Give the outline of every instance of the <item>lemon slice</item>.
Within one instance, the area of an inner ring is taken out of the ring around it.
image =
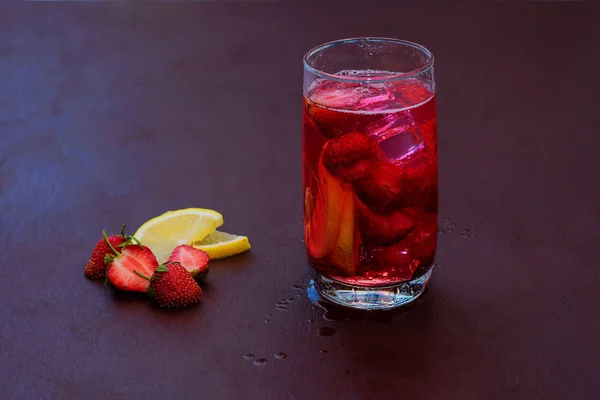
[[[248,237],[231,234],[219,231],[216,231],[209,235],[203,240],[194,242],[193,246],[208,253],[211,260],[212,259],[219,259],[239,254],[251,248]]]
[[[223,218],[221,214],[213,210],[198,208],[189,208],[172,211],[169,211],[146,222],[138,229],[134,235],[139,241],[150,248],[158,260],[161,264],[167,261],[174,248],[182,244],[191,244],[197,241],[201,241],[216,230],[216,228],[223,224]]]

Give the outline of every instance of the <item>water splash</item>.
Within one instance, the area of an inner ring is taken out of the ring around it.
[[[253,363],[254,366],[266,366],[268,362],[268,360],[264,358],[261,358],[254,360]]]

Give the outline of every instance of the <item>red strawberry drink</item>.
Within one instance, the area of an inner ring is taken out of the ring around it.
[[[438,175],[435,97],[432,66],[433,58],[427,50],[415,44],[388,39],[366,38],[335,42],[321,46],[309,52],[305,58],[305,77],[303,117],[303,172],[305,237],[309,261],[316,271],[316,288],[328,299],[344,305],[370,309],[391,308],[411,301],[423,291],[428,281],[436,251],[438,194]],[[385,57],[393,65],[387,68],[380,59]],[[344,60],[354,69],[345,69],[340,59]],[[368,68],[372,63],[381,69]],[[351,63],[352,55],[359,60]]]

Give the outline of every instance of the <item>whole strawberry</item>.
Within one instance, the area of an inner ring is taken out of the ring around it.
[[[122,227],[121,235],[115,235],[107,236],[106,240],[103,238],[97,242],[92,252],[89,260],[84,269],[84,276],[91,279],[100,279],[106,277],[106,270],[108,263],[107,255],[113,254],[113,252],[106,241],[107,240],[113,248],[120,249],[131,242],[132,238],[125,235],[125,226]],[[106,236],[105,232],[102,233]]]
[[[202,296],[202,291],[200,287],[187,270],[179,262],[168,262],[157,267],[154,272],[150,280],[150,284],[147,291],[150,296],[157,302],[159,306],[171,308],[178,307],[183,307],[199,303]]]
[[[346,182],[352,182],[367,177],[370,173],[375,163],[382,157],[377,142],[371,137],[359,132],[351,132],[340,137],[329,140],[323,150],[322,155],[323,164],[331,174],[341,179]]]

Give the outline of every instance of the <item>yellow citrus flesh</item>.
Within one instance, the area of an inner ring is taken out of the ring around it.
[[[344,205],[340,208],[342,217],[336,245],[332,253],[331,262],[341,270],[345,272],[346,275],[350,276],[354,275],[357,261],[357,255],[354,248],[354,237],[355,233],[354,218],[355,207],[353,195],[348,195],[344,200]]]
[[[193,246],[208,253],[210,259],[218,259],[233,256],[248,250],[251,246],[247,237],[219,231],[216,231],[200,241],[194,242]]]
[[[223,218],[221,214],[213,210],[198,208],[189,208],[172,211],[169,211],[146,222],[137,230],[134,236],[145,245],[149,247],[155,255],[160,264],[166,262],[174,248],[182,244],[192,245],[195,242],[201,241],[216,230],[216,228],[223,224]]]

